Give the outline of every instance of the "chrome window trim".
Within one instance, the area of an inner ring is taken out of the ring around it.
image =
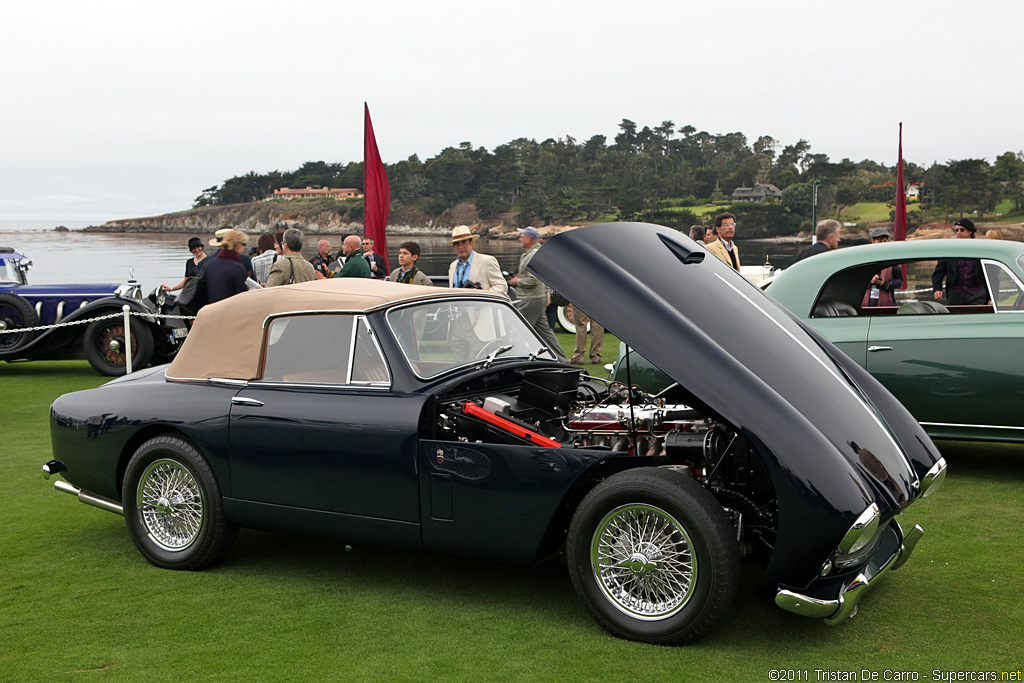
[[[247,388],[310,388],[334,390],[369,390],[386,392],[391,390],[390,385],[374,384],[362,384],[358,383],[344,384],[304,383],[293,382],[273,381],[253,380],[247,384]]]
[[[1007,267],[1003,262],[989,258],[982,258],[981,261],[988,291],[990,295],[994,291],[999,291],[994,288],[988,273],[987,265],[991,264],[996,266],[1009,275],[1018,288],[1019,292],[1018,296],[1024,292],[1024,286],[1014,272]],[[992,300],[993,314],[1017,314],[1024,313],[1024,310],[1018,310],[1008,309],[1000,310],[994,297]]]
[[[955,423],[922,422],[918,423],[923,426],[944,427],[974,428],[985,429],[990,429],[1013,430],[1024,431],[1024,427],[1016,426],[989,425],[979,424]]]
[[[390,389],[393,379],[388,362],[387,358],[380,346],[378,338],[366,315],[359,315],[353,329],[353,352],[350,359],[350,368],[348,377],[350,386],[367,387],[382,387]],[[357,337],[356,330],[360,320],[361,321],[379,357],[382,362],[388,377],[386,381],[356,381],[352,380],[352,373],[354,369],[355,343]]]

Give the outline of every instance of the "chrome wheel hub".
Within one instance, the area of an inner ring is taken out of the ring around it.
[[[137,501],[139,513],[150,538],[158,545],[166,550],[175,551],[185,549],[198,538],[204,519],[204,502],[201,488],[192,473],[178,462],[171,460],[157,460],[146,469],[139,482]]]
[[[108,344],[108,351],[115,353],[121,353],[122,349],[122,343],[120,339],[115,338],[110,340]]]
[[[605,596],[617,609],[634,618],[653,621],[668,618],[683,608],[691,596],[697,574],[697,564],[692,552],[691,541],[684,528],[672,515],[652,505],[632,504],[615,508],[603,518],[595,530],[591,545],[591,561],[595,577]]]

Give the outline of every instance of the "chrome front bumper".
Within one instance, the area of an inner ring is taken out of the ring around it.
[[[895,519],[890,523],[902,539],[897,549],[889,557],[873,568],[871,564],[853,579],[841,587],[837,599],[823,599],[811,597],[786,589],[780,589],[775,598],[776,605],[790,612],[807,617],[823,619],[828,626],[835,626],[844,620],[855,615],[859,601],[867,591],[886,572],[897,569],[909,558],[914,548],[924,533],[922,526],[916,525],[905,536]]]

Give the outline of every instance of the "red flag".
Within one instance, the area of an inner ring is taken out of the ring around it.
[[[902,121],[899,125],[899,144],[896,189],[896,200],[894,234],[894,241],[902,241],[906,239],[907,222],[906,199],[906,193],[903,167],[902,144]]]
[[[902,147],[902,121],[899,125],[899,138],[896,193],[895,223],[894,228],[894,241],[904,241],[906,237],[907,225],[906,202],[906,192],[904,182]],[[907,264],[901,264],[903,286],[900,288],[904,290],[907,286]]]
[[[389,186],[384,166],[381,160],[377,146],[368,109],[368,104],[364,103],[365,114],[364,127],[364,235],[374,240],[374,251],[382,256],[389,271],[388,254],[385,230],[389,213],[390,201]]]

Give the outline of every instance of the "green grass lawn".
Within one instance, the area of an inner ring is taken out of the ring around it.
[[[121,517],[82,504],[42,480],[39,467],[49,458],[48,406],[59,394],[103,383],[85,362],[0,364],[0,512],[0,681],[567,681],[768,681],[771,669],[796,669],[805,680],[822,680],[814,670],[931,671],[1016,671],[1024,666],[1024,562],[1020,544],[1024,518],[1024,448],[958,443],[938,444],[951,464],[945,487],[904,514],[908,524],[921,523],[927,532],[910,561],[867,595],[856,618],[836,629],[786,613],[753,595],[760,567],[745,562],[740,592],[723,626],[702,641],[687,647],[669,648],[632,643],[610,637],[589,618],[558,561],[524,569],[356,547],[351,553],[335,542],[243,530],[233,551],[219,567],[199,573],[161,570],[149,565],[134,548]],[[561,335],[562,346],[571,352],[571,336]],[[614,347],[609,338],[605,354],[610,362]]]
[[[890,211],[893,209],[885,202],[859,202],[844,209],[839,220],[844,223],[852,222],[864,224],[890,221]]]

